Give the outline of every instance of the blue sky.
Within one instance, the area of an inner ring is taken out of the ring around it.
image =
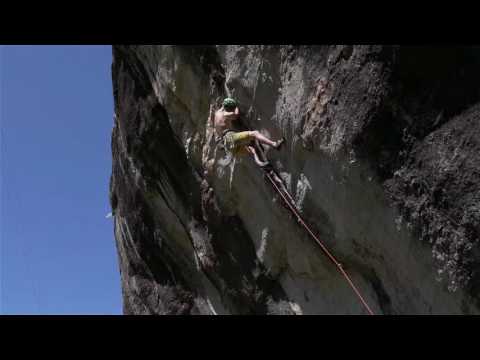
[[[110,138],[112,126],[113,104],[110,66],[112,61],[111,46],[1,46],[0,66],[1,171],[0,176],[1,197],[0,278],[0,314],[121,314],[121,288],[112,219],[105,219],[109,212],[108,189],[111,166]]]

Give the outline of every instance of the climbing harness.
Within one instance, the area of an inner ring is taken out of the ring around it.
[[[222,135],[223,144],[226,150],[230,151],[231,152],[233,151],[235,147],[235,143],[233,139],[233,137],[234,131],[229,129],[228,129],[224,131]]]
[[[356,287],[347,273],[340,262],[335,258],[327,248],[313,232],[305,222],[299,213],[298,209],[297,209],[291,196],[286,189],[284,185],[282,191],[276,182],[272,177],[271,173],[275,174],[278,179],[278,175],[274,171],[272,167],[269,169],[264,169],[266,177],[272,185],[275,191],[279,194],[286,206],[288,210],[290,210],[298,222],[316,242],[324,253],[332,262],[337,268],[346,280],[355,293],[358,298],[367,311],[371,315],[375,315],[371,309]]]

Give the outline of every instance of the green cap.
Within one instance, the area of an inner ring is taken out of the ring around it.
[[[237,102],[232,98],[226,97],[223,102],[223,107],[228,110],[229,109],[233,109],[237,106]]]

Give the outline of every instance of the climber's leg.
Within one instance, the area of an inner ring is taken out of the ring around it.
[[[256,151],[254,147],[250,146],[245,146],[246,150],[253,156],[255,162],[258,166],[263,167],[267,166],[270,163],[267,161],[264,162],[260,160]]]
[[[277,141],[273,141],[269,139],[263,135],[258,131],[252,131],[251,130],[250,135],[256,139],[261,143],[263,143],[273,147],[277,149],[283,144],[284,140],[283,138]]]

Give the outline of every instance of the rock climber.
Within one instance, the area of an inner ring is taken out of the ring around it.
[[[264,136],[258,131],[243,131],[237,132],[233,129],[235,121],[239,118],[239,109],[236,101],[232,98],[228,97],[222,102],[222,107],[213,114],[213,106],[210,107],[210,113],[209,120],[214,126],[218,138],[222,139],[226,150],[230,151],[234,156],[243,155],[248,153],[252,155],[257,165],[263,167],[269,164],[268,162],[261,161],[252,143],[255,140],[279,150],[284,142],[284,138],[277,141],[273,141]]]

